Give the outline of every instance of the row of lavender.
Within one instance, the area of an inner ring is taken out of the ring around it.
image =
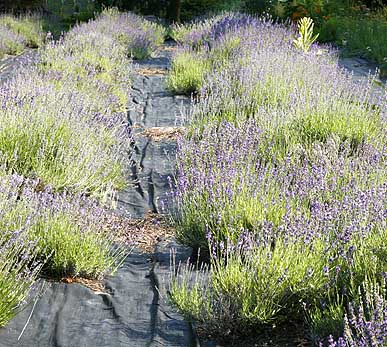
[[[0,15],[0,59],[7,55],[14,55],[22,53],[26,47],[35,48],[39,47],[43,44],[44,36],[42,25],[38,17],[28,15],[17,17],[10,15]]]
[[[97,278],[114,271],[127,252],[123,245],[116,246],[117,228],[111,221],[108,210],[114,202],[114,193],[126,184],[125,173],[131,141],[126,115],[126,108],[131,80],[131,58],[137,51],[143,56],[149,55],[160,42],[162,32],[159,28],[132,14],[121,14],[114,10],[106,10],[93,21],[77,26],[58,42],[50,41],[40,50],[38,62],[27,67],[0,88],[0,312],[0,326],[5,325],[25,299],[40,272],[50,277],[79,276],[90,278]]]
[[[336,53],[328,47],[313,46],[309,52],[303,52],[293,46],[294,29],[274,22],[268,18],[260,19],[238,14],[230,14],[188,26],[176,27],[174,35],[182,43],[174,58],[168,82],[169,88],[177,92],[196,92],[196,100],[189,118],[188,136],[180,141],[178,154],[179,176],[175,193],[177,233],[181,240],[193,246],[209,249],[210,266],[197,273],[192,265],[181,266],[179,273],[171,278],[171,300],[187,317],[196,321],[208,332],[224,338],[256,333],[268,328],[293,323],[306,325],[310,341],[332,346],[383,346],[387,341],[387,308],[385,279],[387,271],[387,216],[386,99],[371,97],[372,78],[362,84],[354,84],[350,75],[338,67]]]

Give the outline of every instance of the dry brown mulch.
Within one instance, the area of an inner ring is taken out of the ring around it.
[[[177,140],[181,135],[182,137],[185,133],[185,128],[183,127],[150,127],[152,128],[148,128],[138,134],[147,137],[151,139],[156,142],[163,140]]]
[[[161,240],[171,238],[175,235],[175,231],[166,217],[156,213],[148,212],[144,218],[140,219],[133,219],[126,217],[115,215],[111,216],[115,225],[115,229],[120,231],[117,236],[117,241],[132,245],[136,248],[138,248],[148,253],[152,253],[157,243]]]
[[[178,47],[177,45],[166,45],[161,48],[161,49],[165,51],[175,51],[179,48]]]
[[[77,277],[65,277],[61,279],[61,282],[69,284],[77,283],[82,285],[90,289],[97,294],[107,293],[104,285],[102,281],[103,280],[93,279],[89,279]]]
[[[137,70],[137,73],[144,76],[161,75],[165,75],[169,72],[165,69],[155,68],[143,68]]]

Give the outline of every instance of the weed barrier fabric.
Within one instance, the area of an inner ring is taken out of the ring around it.
[[[0,85],[4,83],[11,78],[21,69],[25,66],[31,65],[36,63],[38,59],[38,49],[29,49],[17,56],[8,56],[0,60]]]
[[[374,100],[385,97],[385,88],[387,81],[387,77],[380,77],[378,72],[378,68],[377,64],[371,62],[363,58],[357,57],[345,57],[338,60],[339,65],[351,73],[354,81],[357,82],[361,82],[367,79],[371,75],[376,77],[371,89],[371,95]]]
[[[186,259],[190,255],[191,249],[172,243],[161,243],[155,256],[133,252],[126,260],[114,276],[108,277],[105,281],[106,293],[97,292],[78,284],[70,284],[41,281],[37,288],[42,290],[36,290],[29,299],[29,304],[4,328],[0,329],[0,347],[18,347],[104,347],[108,346],[153,347],[164,346],[169,347],[200,346],[192,327],[167,304],[167,289],[165,285],[168,280],[170,249],[174,247],[177,261]],[[37,291],[42,291],[38,296]]]
[[[138,73],[134,76],[132,87],[131,96],[128,107],[128,121],[133,130],[134,140],[132,155],[132,163],[127,174],[130,178],[131,186],[118,194],[118,211],[134,218],[141,218],[149,211],[156,213],[162,212],[162,204],[161,200],[166,199],[167,195],[171,190],[171,184],[174,180],[175,174],[175,160],[177,145],[175,139],[155,139],[142,135],[146,129],[160,129],[179,126],[182,122],[182,114],[186,114],[191,101],[189,97],[174,95],[166,90],[165,82],[166,76],[174,46],[167,43],[157,58],[150,59],[139,62],[135,62]]]

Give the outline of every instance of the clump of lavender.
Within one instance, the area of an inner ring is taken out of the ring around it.
[[[385,282],[382,282],[382,285],[365,282],[360,289],[359,287],[358,300],[349,304],[348,311],[344,318],[344,335],[336,340],[331,336],[327,338],[325,343],[321,342],[319,346],[340,347],[366,347],[370,346],[381,347],[387,343],[387,308],[385,288]]]
[[[37,244],[36,239],[34,242],[29,236],[29,232],[35,212],[27,209],[22,202],[19,204],[19,208],[16,208],[16,200],[17,192],[13,187],[21,182],[17,176],[7,179],[2,178],[0,185],[0,259],[1,263],[0,274],[0,326],[3,326],[12,318],[27,296],[31,287],[32,287],[43,264],[38,262],[38,257],[41,250]]]
[[[5,26],[0,24],[0,58],[3,58],[5,54],[6,55],[15,55],[21,53],[24,49],[24,40],[22,36],[12,31]]]
[[[29,227],[26,225],[12,232],[7,230],[2,230],[0,241],[0,260],[1,264],[0,275],[0,327],[5,326],[16,313],[23,303],[36,280],[38,274],[41,268],[42,264],[36,261],[38,250],[35,244],[30,242],[27,236],[25,227]]]
[[[0,326],[5,325],[13,316],[23,303],[40,272],[59,278],[63,276],[80,276],[90,278],[98,278],[115,270],[125,256],[127,252],[115,242],[115,229],[106,226],[108,216],[106,210],[97,202],[80,195],[76,196],[66,193],[56,194],[48,187],[43,187],[39,181],[27,180],[18,175],[6,176],[3,171],[0,181],[0,258],[2,265],[0,271]]]
[[[126,117],[126,109],[131,79],[131,63],[125,48],[116,37],[98,32],[98,20],[108,25],[115,26],[115,17],[105,15],[95,21],[78,26],[57,42],[51,41],[41,49],[38,65],[27,68],[2,88],[0,97],[2,106],[0,117],[2,121],[0,140],[1,162],[9,173],[16,172],[27,177],[38,178],[46,185],[51,185],[57,191],[69,190],[76,193],[83,193],[104,199],[125,185],[124,171],[127,161],[123,154],[129,149],[130,137]]]
[[[191,22],[182,24],[177,23],[173,23],[169,28],[169,34],[173,40],[174,40],[181,46],[188,46],[195,49],[200,49],[204,44],[204,39],[207,37],[211,27],[217,21],[217,17],[212,17],[202,20],[198,20],[196,19]]]
[[[29,77],[22,74],[1,89],[0,102],[2,106],[0,113],[1,122],[0,131],[0,161],[8,172],[15,172],[28,177],[39,178],[44,185],[51,185],[57,192],[66,189],[78,193],[86,193],[103,198],[125,184],[124,175],[124,167],[126,160],[122,153],[129,145],[129,138],[122,114],[115,114],[113,110],[109,110],[109,98],[103,105],[101,101],[94,103],[95,98],[89,98],[81,92],[71,91],[72,84],[61,79],[58,86],[49,74],[45,75],[30,69]],[[97,105],[101,105],[101,109],[96,109]]]
[[[282,155],[294,145],[308,146],[316,141],[323,142],[330,136],[334,134],[340,137],[343,141],[350,140],[354,148],[365,141],[372,142],[384,137],[380,120],[384,118],[385,102],[370,98],[371,80],[363,84],[355,85],[350,76],[338,67],[333,54],[320,55],[317,48],[309,55],[303,54],[294,49],[289,39],[291,31],[281,26],[262,23],[260,27],[251,27],[228,34],[228,41],[239,38],[240,42],[231,62],[222,65],[206,78],[199,97],[200,101],[193,108],[192,119],[196,127],[203,128],[208,123],[224,120],[239,122],[251,118],[256,118],[260,123],[262,128],[276,145],[278,154]],[[381,107],[372,107],[373,103]]]
[[[217,40],[227,33],[227,32],[257,24],[259,20],[253,16],[237,13],[227,13],[208,18],[204,20],[195,20],[192,22],[185,24],[173,24],[170,28],[170,35],[176,42],[182,46],[187,46],[199,50],[205,47],[211,46]]]
[[[56,42],[51,42],[41,51],[40,56],[39,68],[43,71],[52,74],[53,79],[59,82],[63,79],[70,79],[75,87],[86,94],[91,95],[96,99],[102,97],[109,100],[114,99],[111,107],[116,111],[124,111],[126,108],[131,80],[131,62],[126,56],[125,49],[116,40],[109,36],[101,34],[92,30],[87,24],[74,29],[74,32],[69,33],[64,40]]]
[[[10,30],[23,38],[24,47],[36,48],[41,46],[43,44],[45,35],[43,29],[41,20],[38,16],[29,14],[22,15],[16,17],[11,15],[4,14],[0,16],[0,25],[7,27]]]
[[[123,248],[114,246],[115,230],[106,228],[107,212],[98,202],[81,195],[71,195],[66,192],[60,194],[54,193],[50,187],[44,187],[39,180],[29,180],[17,175],[3,176],[0,181],[0,206],[2,212],[0,216],[2,234],[15,233],[19,230],[24,230],[24,235],[27,240],[35,245],[36,250],[34,252],[36,258],[43,261],[45,273],[55,277],[68,276],[78,276],[90,278],[97,278],[109,273],[113,272],[125,254]]]
[[[27,47],[37,48],[43,44],[44,36],[41,23],[38,17],[29,15],[17,17],[10,15],[4,15],[0,15],[0,59],[5,55],[14,55],[19,54]]]
[[[336,65],[334,54],[321,55],[316,46],[306,55],[294,49],[291,42],[291,31],[280,25],[261,21],[259,31],[254,27],[235,29],[217,39],[211,49],[213,55],[218,44],[224,48],[224,43],[240,38],[231,63],[226,59],[212,66],[193,108],[188,137],[180,140],[178,155],[179,176],[175,193],[177,233],[182,241],[196,247],[209,248],[211,267],[205,289],[194,283],[187,287],[190,272],[183,271],[181,281],[174,279],[171,297],[176,306],[186,315],[202,323],[210,333],[222,334],[225,330],[241,335],[249,326],[252,330],[289,321],[289,317],[300,320],[311,312],[324,311],[327,326],[334,326],[343,311],[343,305],[353,299],[352,294],[366,277],[378,282],[386,269],[384,254],[386,231],[387,185],[385,147],[385,102],[369,95],[371,81],[359,86],[354,84],[349,76]],[[199,53],[191,50],[193,57]]]
[[[80,31],[85,30],[94,32],[103,35],[112,37],[115,40],[124,48],[128,56],[137,59],[144,59],[150,57],[164,41],[165,31],[162,26],[148,21],[143,18],[132,13],[121,13],[114,9],[106,9],[95,20],[75,28],[73,31],[73,35],[78,35]]]

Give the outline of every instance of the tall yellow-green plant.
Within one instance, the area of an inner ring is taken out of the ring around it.
[[[298,32],[299,36],[293,40],[294,46],[298,49],[302,50],[306,53],[308,52],[311,46],[317,39],[319,35],[320,34],[313,35],[314,25],[313,21],[311,18],[307,17],[302,17],[298,22]]]

